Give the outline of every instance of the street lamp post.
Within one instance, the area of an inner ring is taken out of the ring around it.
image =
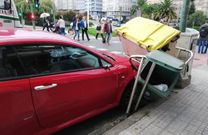
[[[87,15],[88,27],[89,29],[89,20],[90,8],[90,0],[88,0],[87,5]]]
[[[53,21],[55,25],[55,17],[56,9],[55,4],[55,0],[53,0]]]
[[[185,32],[187,20],[189,6],[190,0],[183,0],[183,5],[182,10],[180,16],[180,31]]]
[[[33,6],[33,2],[35,1],[32,0],[28,3],[30,3],[29,6],[30,4],[31,15],[34,15]],[[32,19],[32,23],[34,31],[35,29],[35,22],[33,18]]]

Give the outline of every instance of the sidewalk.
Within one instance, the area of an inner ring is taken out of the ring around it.
[[[190,85],[184,89],[179,90],[175,90],[171,96],[166,100],[161,100],[151,104],[140,110],[110,130],[104,133],[104,135],[208,135],[208,92],[208,75],[207,54],[205,55],[200,54],[196,54],[194,60],[193,68],[192,73],[192,81]]]

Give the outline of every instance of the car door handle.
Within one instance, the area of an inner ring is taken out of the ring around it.
[[[53,83],[53,84],[45,86],[44,85],[36,86],[33,88],[38,91],[40,90],[44,90],[52,88],[57,87],[57,84]]]

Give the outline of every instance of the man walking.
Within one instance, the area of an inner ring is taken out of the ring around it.
[[[82,40],[84,40],[84,33],[85,33],[88,40],[89,41],[90,40],[88,34],[88,25],[87,20],[85,16],[83,16],[83,18],[81,22],[82,34]]]
[[[75,32],[74,39],[73,37],[74,41],[77,35],[78,36],[78,40],[79,42],[80,33],[79,35],[80,27],[80,22],[78,17],[76,20],[76,21],[73,22],[73,29]]]
[[[109,22],[107,18],[106,20],[106,23],[104,25],[104,30],[106,41],[106,42],[109,46],[111,44],[109,43],[112,35],[112,22],[110,19]]]
[[[208,44],[207,46],[208,38],[208,24],[206,23],[204,24],[200,27],[200,32],[199,30],[200,37],[198,47],[198,53],[205,54],[207,52]]]

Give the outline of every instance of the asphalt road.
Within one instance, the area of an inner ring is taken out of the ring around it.
[[[117,124],[126,118],[126,116],[123,112],[122,114],[118,109],[113,109],[107,112],[92,118],[80,123],[65,129],[54,134],[55,135],[98,135],[104,133],[105,131],[110,129]]]
[[[123,112],[121,112],[118,108],[114,108],[102,114],[89,119],[83,122],[79,123],[75,125],[62,130],[54,134],[55,135],[101,135],[115,126],[127,118],[127,115]],[[141,103],[139,109],[140,109],[145,106],[149,104],[151,102],[147,101]]]

